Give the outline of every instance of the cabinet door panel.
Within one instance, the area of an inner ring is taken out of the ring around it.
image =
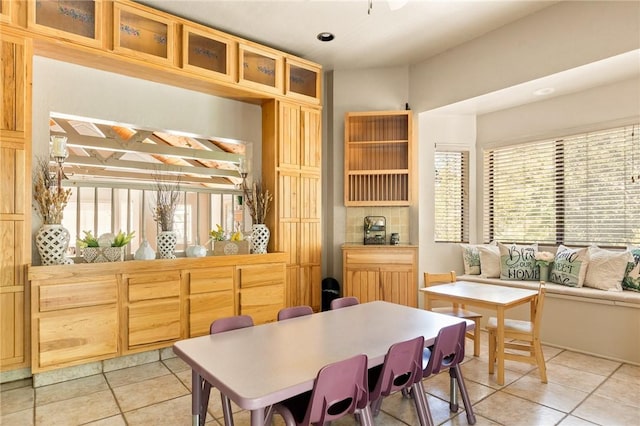
[[[301,167],[308,168],[320,169],[321,165],[321,115],[319,110],[302,107],[301,111]]]
[[[38,319],[39,345],[39,368],[88,359],[97,359],[111,357],[117,353],[118,330],[117,313],[117,306],[115,304],[95,307],[80,308],[73,310],[66,310],[56,314],[52,314]]]
[[[21,287],[21,291],[9,292],[0,292],[0,359],[6,364],[24,362],[24,311],[25,307],[24,302],[24,292]]]
[[[300,217],[303,219],[314,219],[319,221],[321,216],[321,180],[319,175],[311,174],[302,174],[300,177]]]
[[[278,209],[280,220],[298,220],[300,212],[299,205],[300,201],[298,197],[299,191],[299,173],[295,172],[280,172],[278,175],[278,192],[281,196],[278,201]]]
[[[140,302],[130,305],[128,309],[129,329],[129,347],[146,344],[176,340],[180,338],[180,302],[178,298],[174,298],[166,300],[147,302]]]
[[[300,136],[300,108],[296,105],[284,103],[280,103],[279,112],[278,163],[279,167],[291,167],[298,168],[300,165],[300,146],[299,142]]]
[[[287,264],[292,265],[298,263],[298,248],[299,242],[298,223],[294,222],[285,222],[281,221],[278,225],[278,235],[280,236],[275,247],[276,251],[287,253],[288,257]]]
[[[89,281],[81,282],[57,283],[54,285],[41,285],[39,288],[39,301],[40,311],[43,312],[65,309],[106,304],[112,304],[117,302],[117,284],[115,276],[96,277]]]
[[[379,300],[380,286],[380,274],[377,268],[372,269],[351,269],[347,270],[347,274],[345,290],[343,292],[343,296],[354,296],[358,298],[361,303],[377,300]]]
[[[240,314],[249,315],[252,317],[255,324],[260,324],[268,322],[272,322],[276,320],[278,311],[284,307],[284,284],[259,287],[247,288],[240,291]]]
[[[273,285],[284,285],[285,269],[284,264],[267,264],[263,265],[250,265],[239,267],[240,278],[239,287],[243,289],[254,287],[265,287]]]
[[[0,117],[0,131],[18,132],[22,137],[25,130],[25,108],[26,90],[25,86],[26,74],[26,52],[24,40],[16,39],[9,36],[4,36],[0,43],[0,61],[3,65],[0,68],[0,86],[3,94],[2,99],[2,106]]]
[[[214,291],[233,290],[233,278],[235,269],[232,265],[227,267],[211,268],[200,270],[195,270],[189,271],[190,294],[206,293]]]
[[[297,304],[303,304],[311,306],[316,311],[320,311],[321,307],[321,269],[320,265],[300,266],[300,280],[301,284],[300,286],[301,302]]]
[[[382,299],[391,302],[416,307],[417,303],[417,297],[412,288],[418,285],[414,281],[413,269],[410,265],[404,268],[396,267],[391,270],[385,270],[381,271],[382,292]]]
[[[209,333],[210,326],[213,321],[219,318],[234,316],[233,291],[224,291],[206,294],[199,294],[190,296],[189,307],[189,317],[190,337],[204,335]]]
[[[177,297],[180,293],[180,272],[169,273],[148,274],[141,274],[126,276],[125,278],[128,283],[129,293],[128,297],[130,302],[135,301],[155,299],[160,299],[168,297]]]

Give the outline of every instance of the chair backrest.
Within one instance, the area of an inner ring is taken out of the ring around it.
[[[451,271],[446,273],[434,273],[424,272],[424,287],[428,287],[435,284],[450,283],[456,281],[456,275],[455,271]]]
[[[297,317],[313,314],[313,310],[310,306],[304,305],[299,306],[288,307],[281,309],[278,313],[277,317],[278,321],[284,320]]]
[[[312,424],[317,424],[321,425],[349,414],[353,414],[356,409],[363,409],[368,405],[367,357],[363,354],[327,365],[320,370],[315,380],[309,404],[304,419],[301,424],[305,425]]]
[[[338,298],[331,301],[330,308],[332,310],[346,307],[359,304],[359,301],[357,297],[352,296],[348,296],[346,297]]]
[[[245,315],[237,315],[239,316],[234,316],[222,318],[213,321],[210,327],[210,334],[214,334],[243,328],[250,327],[254,325],[253,321],[251,316]]]
[[[387,396],[401,389],[408,388],[422,379],[422,361],[424,345],[424,337],[420,336],[416,338],[394,344],[389,349],[386,355],[378,380],[369,396],[369,401],[374,401],[383,396]]]
[[[533,332],[535,337],[539,337],[541,326],[542,319],[542,315],[546,290],[545,284],[541,282],[539,286],[537,299],[536,301],[535,308],[532,320],[533,320]]]
[[[438,374],[441,370],[453,367],[464,359],[465,349],[465,335],[467,323],[463,322],[442,328],[437,335],[435,342],[431,349],[425,349],[423,357],[423,365],[426,364],[423,373],[423,377],[427,377],[433,374]]]

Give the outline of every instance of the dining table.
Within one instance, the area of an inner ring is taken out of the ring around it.
[[[268,407],[312,389],[317,373],[323,366],[360,354],[367,355],[369,368],[383,363],[386,353],[392,344],[421,336],[425,337],[425,346],[432,346],[441,328],[459,323],[461,319],[407,306],[381,301],[374,301],[342,308],[226,332],[181,340],[173,344],[173,351],[192,368],[192,425],[199,425],[206,412],[201,413],[202,389],[202,378],[208,382],[241,408],[250,411],[252,426],[264,426]],[[473,329],[474,323],[467,322],[468,329]]]
[[[437,300],[455,304],[469,305],[492,310],[496,312],[497,324],[497,346],[496,350],[497,368],[497,384],[504,385],[504,350],[504,328],[505,312],[514,307],[529,303],[531,320],[534,321],[534,312],[538,291],[527,289],[466,281],[455,281],[455,282],[430,286],[418,290],[423,293],[425,310],[431,309],[433,301]]]

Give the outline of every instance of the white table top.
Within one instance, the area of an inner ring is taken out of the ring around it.
[[[539,293],[534,290],[525,289],[465,281],[457,281],[452,283],[434,285],[429,287],[421,288],[420,291],[434,295],[434,299],[440,296],[450,296],[461,300],[474,301],[481,301],[497,305],[502,305],[506,306],[511,304],[530,299]]]
[[[287,398],[311,389],[318,371],[325,365],[362,353],[368,356],[370,366],[381,364],[391,344],[423,335],[426,345],[432,344],[440,328],[460,322],[457,318],[386,302],[377,301],[278,322],[184,340],[174,344],[174,352],[200,374],[242,408],[250,410],[269,406]]]

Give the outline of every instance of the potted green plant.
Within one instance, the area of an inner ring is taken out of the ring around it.
[[[127,233],[120,231],[115,235],[110,233],[104,234],[97,238],[93,235],[91,231],[84,231],[84,238],[78,240],[78,246],[82,251],[82,256],[87,263],[96,263],[122,261],[124,260],[124,251],[125,247],[132,239],[135,235],[135,231]]]

